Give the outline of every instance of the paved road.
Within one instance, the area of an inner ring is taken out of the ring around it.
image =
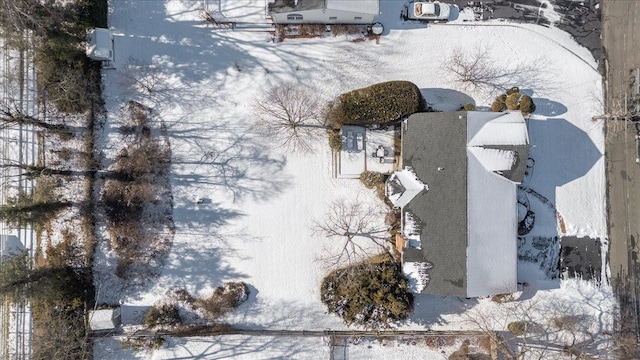
[[[607,82],[607,107],[617,107],[623,101],[625,93],[629,89],[628,82],[631,69],[640,67],[640,1],[634,0],[605,0],[602,5],[603,37],[603,44],[607,58],[608,65]]]
[[[636,164],[637,150],[635,136],[635,124],[621,120],[609,120],[607,124],[607,139],[606,150],[610,247],[609,252],[609,263],[611,271],[611,282],[621,302],[621,310],[624,320],[630,320],[631,330],[639,334],[638,299],[640,268],[638,261],[638,241],[640,233],[640,191],[640,165]],[[628,81],[631,69],[640,66],[640,1],[632,0],[606,0],[602,2],[603,38],[603,46],[607,59],[605,88],[606,113],[620,115],[624,108],[624,100],[629,90]]]

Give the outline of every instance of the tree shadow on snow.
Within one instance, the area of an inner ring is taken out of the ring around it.
[[[447,314],[458,315],[464,312],[478,303],[476,298],[467,299],[458,297],[433,295],[427,294],[414,294],[413,312],[407,321],[413,323],[426,327],[448,325],[449,321],[445,319]]]
[[[292,359],[313,357],[314,354],[318,354],[318,349],[315,347],[310,347],[308,341],[300,341],[294,337],[262,336],[229,336],[201,337],[196,339],[180,338],[171,338],[164,344],[163,348],[167,350],[172,350],[173,359],[178,360],[203,359],[229,359],[239,357],[249,357],[254,356],[257,358],[269,354],[275,358]]]
[[[428,105],[436,111],[457,111],[467,104],[475,104],[475,100],[468,95],[457,90],[440,88],[425,88],[420,90]]]
[[[558,188],[586,175],[603,156],[587,133],[561,117],[547,119],[528,119],[529,136],[531,145],[527,170],[523,181],[519,188],[519,202],[523,197],[529,205],[529,209],[535,213],[535,223],[531,232],[519,238],[518,255],[520,261],[530,261],[539,264],[549,277],[559,286],[561,241],[568,228],[561,213],[556,209],[556,193]],[[548,288],[549,283],[545,282],[544,287]]]
[[[174,159],[173,164],[179,168],[184,168],[186,171],[174,170],[173,177],[176,185],[197,188],[201,196],[210,197],[208,193],[202,193],[206,187],[221,188],[229,194],[234,202],[249,198],[260,201],[265,201],[282,192],[289,183],[284,170],[286,163],[286,157],[271,154],[265,145],[261,144],[259,139],[250,135],[246,131],[241,135],[230,134],[219,139],[214,138],[204,139],[192,139],[189,145],[191,149],[186,157]]]
[[[536,106],[535,114],[538,115],[553,117],[559,116],[567,112],[567,108],[563,104],[556,102],[546,98],[533,98],[533,101]]]

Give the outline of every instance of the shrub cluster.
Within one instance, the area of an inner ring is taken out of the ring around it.
[[[216,319],[224,315],[244,302],[248,299],[249,291],[248,286],[243,282],[226,282],[223,286],[217,287],[209,298],[200,298],[195,301],[195,306],[204,310],[212,319]]]
[[[368,87],[351,91],[343,94],[329,104],[326,113],[327,123],[334,128],[338,128],[345,124],[371,125],[376,124],[385,125],[396,121],[404,117],[424,109],[426,103],[418,87],[413,83],[406,81],[391,81],[372,85]]]
[[[155,183],[159,177],[165,176],[169,169],[170,163],[170,153],[158,144],[149,140],[135,143],[124,149],[116,161],[114,168],[106,182],[102,199],[106,216],[110,229],[112,247],[119,257],[118,275],[122,276],[127,267],[142,256],[145,248],[152,239],[148,239],[140,222],[144,213],[145,205],[155,200],[157,190]]]
[[[321,287],[321,300],[327,307],[328,311],[341,317],[347,325],[355,324],[371,329],[391,328],[392,322],[405,318],[410,315],[412,309],[413,297],[408,290],[408,281],[402,276],[400,265],[387,257],[371,262],[366,262],[333,271],[324,278]]]
[[[366,171],[361,174],[359,178],[363,185],[369,189],[375,189],[378,196],[381,200],[386,201],[387,199],[385,191],[385,182],[387,178],[386,174],[375,172]]]
[[[174,326],[180,324],[182,321],[177,305],[173,304],[165,304],[151,307],[147,312],[144,319],[144,323],[145,327],[150,328],[170,326]]]
[[[505,93],[498,96],[494,101],[491,106],[491,110],[494,112],[499,112],[507,110],[520,110],[524,116],[534,112],[536,108],[534,103],[532,99],[527,95],[521,94],[518,87],[512,87]]]

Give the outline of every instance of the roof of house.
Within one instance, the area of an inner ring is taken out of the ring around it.
[[[328,9],[366,14],[379,14],[379,0],[276,0],[269,4],[270,11],[274,13],[284,13],[309,10],[322,9]]]
[[[421,249],[407,249],[409,253],[402,254],[404,261],[426,262],[432,265],[429,274],[430,282],[422,292],[435,294],[470,297],[515,291],[516,281],[516,260],[517,216],[516,183],[522,180],[528,154],[528,138],[524,121],[520,113],[451,112],[447,113],[420,113],[410,116],[403,127],[402,136],[402,148],[403,166],[410,166],[420,181],[426,184],[429,190],[420,192],[403,207],[403,212],[412,214],[421,221],[420,226]]]
[[[325,4],[325,0],[276,0],[273,2],[269,3],[269,8],[270,12],[277,13],[284,13],[309,10],[323,9]]]
[[[368,14],[378,15],[380,11],[379,8],[379,0],[326,0],[326,8],[329,9],[345,11]]]

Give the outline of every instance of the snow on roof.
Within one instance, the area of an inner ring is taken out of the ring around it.
[[[90,312],[90,316],[89,325],[92,330],[110,330],[116,328],[120,323],[120,308],[110,309],[95,310]]]
[[[424,288],[428,285],[430,279],[428,271],[433,266],[426,262],[405,262],[402,266],[403,275],[404,274],[408,280],[409,284],[409,290],[414,293],[421,293]]]
[[[112,60],[113,56],[113,52],[112,49],[113,45],[110,32],[108,29],[96,28],[89,31],[87,35],[88,44],[87,45],[86,52],[88,57],[95,60]]]
[[[469,152],[473,153],[487,171],[506,171],[512,168],[517,159],[517,154],[511,150],[477,147],[467,147]]]
[[[520,112],[491,113],[489,112],[468,112],[467,117],[468,128],[467,135],[468,146],[505,145],[527,145],[529,142],[525,120]]]
[[[421,243],[420,238],[421,234],[420,221],[411,211],[405,211],[403,217],[402,236],[407,240],[406,245],[407,246],[419,249],[421,249]]]
[[[389,179],[386,187],[389,200],[392,202],[395,207],[403,207],[407,204],[419,193],[423,190],[428,190],[428,185],[420,181],[413,170],[409,167],[405,167],[403,170],[395,172]],[[392,183],[399,185],[396,189],[392,184]]]
[[[379,10],[379,0],[326,0],[326,8],[336,10],[347,11],[368,14],[378,15],[380,11]]]
[[[467,225],[468,233],[467,256],[467,296],[472,297],[515,292],[517,287],[517,209],[516,184],[503,177],[492,172],[487,172],[483,165],[473,152],[468,151],[467,210]]]

